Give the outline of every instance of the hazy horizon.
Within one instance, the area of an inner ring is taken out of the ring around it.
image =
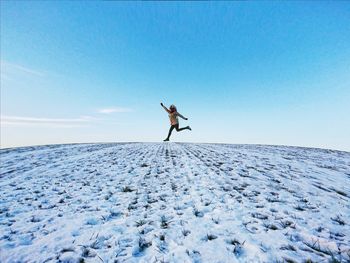
[[[169,126],[168,116],[158,103],[175,104],[180,113],[189,118],[188,122],[180,119],[180,126],[190,125],[193,130],[172,134],[172,142],[188,142],[278,145],[286,145],[350,151],[350,3],[344,2],[106,2],[43,2],[1,1],[1,148],[21,146],[68,143],[113,142],[160,142],[166,137]]]

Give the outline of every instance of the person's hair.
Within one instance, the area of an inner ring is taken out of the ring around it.
[[[177,111],[177,110],[176,106],[172,104],[171,106],[170,104],[170,111],[173,112]]]

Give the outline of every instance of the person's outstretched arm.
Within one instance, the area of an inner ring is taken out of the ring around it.
[[[179,113],[177,113],[178,116],[185,120],[187,120],[189,119],[185,117]]]
[[[170,110],[167,109],[163,104],[164,103],[160,103],[160,104],[164,109],[167,113],[170,113]]]

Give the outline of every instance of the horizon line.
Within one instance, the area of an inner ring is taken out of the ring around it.
[[[165,144],[170,143],[196,144],[212,144],[235,145],[241,145],[262,146],[283,147],[296,148],[315,149],[331,151],[336,151],[341,152],[350,153],[350,150],[345,150],[326,148],[319,147],[313,146],[288,145],[282,144],[275,144],[253,143],[236,143],[214,142],[191,142],[171,141],[167,142],[159,141],[151,141],[147,142],[139,141],[119,141],[121,142],[113,141],[102,141],[98,142],[81,142],[63,143],[41,144],[28,145],[18,146],[6,147],[2,148],[0,144],[0,152],[4,150],[8,150],[22,148],[38,147],[67,145],[88,144],[121,144],[144,143],[149,143],[147,144],[154,143],[161,143]]]

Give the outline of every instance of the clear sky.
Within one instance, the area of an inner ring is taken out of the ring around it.
[[[1,1],[1,147],[58,143],[82,142],[159,141],[165,138],[169,127],[168,117],[158,103],[175,104],[188,121],[181,121],[180,126],[189,124],[194,130],[173,134],[173,141],[276,144],[330,148],[350,151],[350,2],[277,2],[127,2]]]

